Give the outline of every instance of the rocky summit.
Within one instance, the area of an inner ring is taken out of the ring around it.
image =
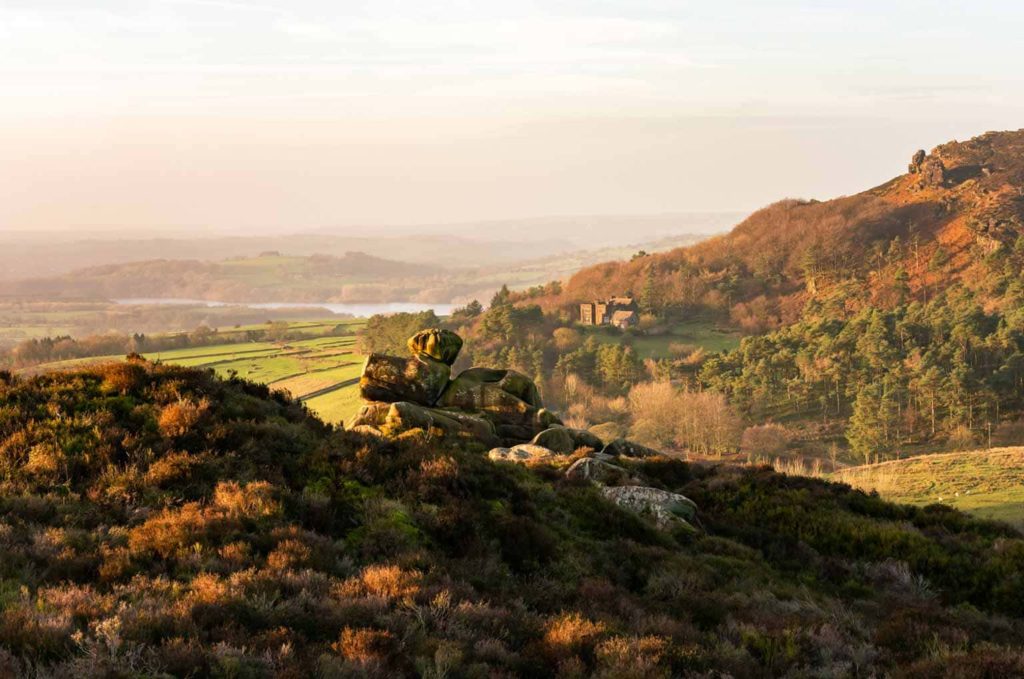
[[[471,367],[452,377],[451,369],[464,342],[456,333],[445,329],[428,329],[418,332],[407,341],[411,356],[405,357],[374,353],[367,357],[360,380],[360,394],[365,403],[346,425],[347,430],[380,437],[401,437],[419,432],[429,437],[489,449],[486,456],[494,462],[563,466],[566,478],[589,482],[601,486],[606,498],[625,508],[651,517],[663,528],[674,522],[688,524],[696,517],[694,504],[685,497],[645,487],[640,480],[615,462],[658,456],[662,453],[621,437],[607,443],[590,431],[566,427],[556,414],[544,408],[538,387],[530,378],[514,370]],[[687,506],[687,512],[678,512],[679,506]],[[632,485],[619,487],[624,481]]]

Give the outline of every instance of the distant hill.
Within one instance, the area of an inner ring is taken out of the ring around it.
[[[57,276],[31,278],[3,283],[3,294],[38,299],[125,298],[186,298],[233,302],[388,302],[392,301],[461,302],[477,298],[486,300],[505,283],[516,290],[568,277],[580,268],[613,257],[626,257],[640,249],[654,252],[698,241],[705,236],[686,234],[650,242],[603,248],[558,251],[537,247],[523,253],[523,259],[495,264],[486,263],[509,255],[459,257],[465,241],[453,237],[452,249],[443,265],[398,261],[351,250],[340,256],[318,254],[301,256],[274,250],[257,255],[212,261],[196,259],[161,259],[109,264],[81,269]],[[500,244],[490,244],[489,248],[501,252]]]
[[[712,212],[627,216],[575,216],[404,226],[339,226],[312,232],[283,233],[279,235],[229,235],[183,229],[146,236],[143,231],[119,232],[0,232],[0,281],[57,276],[85,268],[158,259],[213,261],[238,257],[250,257],[266,251],[277,251],[296,256],[327,255],[342,257],[348,252],[362,252],[385,259],[450,268],[505,266],[538,258],[538,254],[590,251],[695,234],[716,234],[736,224],[747,214],[739,212]]]
[[[955,282],[976,283],[988,256],[1002,248],[1011,248],[1024,232],[1024,131],[988,133],[968,141],[943,144],[927,154],[915,154],[908,172],[878,187],[854,195],[828,200],[784,200],[754,213],[727,234],[692,246],[630,261],[609,262],[581,270],[564,286],[562,295],[545,301],[549,305],[568,304],[577,300],[649,289],[660,306],[695,309],[702,307],[728,312],[739,304],[761,299],[777,323],[794,320],[810,297],[824,298],[837,287],[855,281],[863,294],[845,295],[844,302],[887,306],[893,302],[894,279],[922,300]]]

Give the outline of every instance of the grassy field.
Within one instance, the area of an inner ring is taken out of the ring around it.
[[[363,320],[341,321],[331,320],[288,323],[288,332],[311,335],[304,338],[278,341],[238,342],[145,353],[144,357],[149,360],[192,367],[209,368],[225,378],[235,375],[285,391],[302,400],[325,421],[339,423],[355,413],[360,404],[357,386],[364,358],[356,351],[356,336],[322,336],[342,325],[353,332],[364,324]],[[125,356],[116,355],[76,359],[35,366],[25,372],[33,373],[73,368],[111,360],[122,360]],[[240,333],[265,326],[242,326],[226,333]]]
[[[927,455],[849,468],[825,476],[831,480],[840,481],[865,490],[875,490],[886,499],[908,504],[923,505],[938,503],[946,504],[981,517],[1006,521],[1024,529],[1024,447]]]
[[[602,328],[583,328],[584,337],[594,336],[601,343],[615,343],[630,342],[641,358],[669,358],[672,354],[671,348],[673,344],[700,347],[709,353],[732,349],[738,346],[741,337],[738,333],[721,330],[711,323],[704,321],[693,321],[673,326],[667,333],[629,337],[618,334],[613,334]]]
[[[312,410],[327,422],[341,422],[355,412],[358,407],[357,383],[362,367],[362,358],[355,349],[355,336],[342,337],[321,337],[290,341],[231,344],[192,348],[176,351],[145,354],[147,359],[195,367],[209,367],[222,376],[236,375],[288,392],[293,396],[306,401]]]

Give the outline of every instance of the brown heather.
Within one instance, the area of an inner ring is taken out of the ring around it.
[[[661,488],[686,494],[698,503],[706,533],[664,531],[608,503],[586,483],[565,480],[558,468],[493,465],[478,450],[439,445],[414,432],[397,442],[334,430],[315,419],[300,404],[244,381],[221,381],[201,371],[135,362],[129,371],[88,370],[0,383],[0,676],[434,677],[903,676],[1013,676],[1023,674],[1024,539],[1007,525],[977,521],[944,507],[898,507],[846,486],[780,475],[764,467],[700,467],[665,458],[623,463]],[[34,462],[32,450],[45,451],[57,465]]]

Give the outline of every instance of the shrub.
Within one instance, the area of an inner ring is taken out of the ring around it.
[[[203,416],[208,410],[210,405],[208,401],[193,402],[189,400],[181,399],[167,405],[161,410],[158,421],[161,432],[167,437],[178,437],[183,436],[199,423]]]
[[[758,457],[772,457],[780,455],[787,449],[792,439],[791,434],[787,428],[779,424],[769,423],[762,425],[756,425],[748,427],[744,430],[741,439],[740,450],[751,459]]]

